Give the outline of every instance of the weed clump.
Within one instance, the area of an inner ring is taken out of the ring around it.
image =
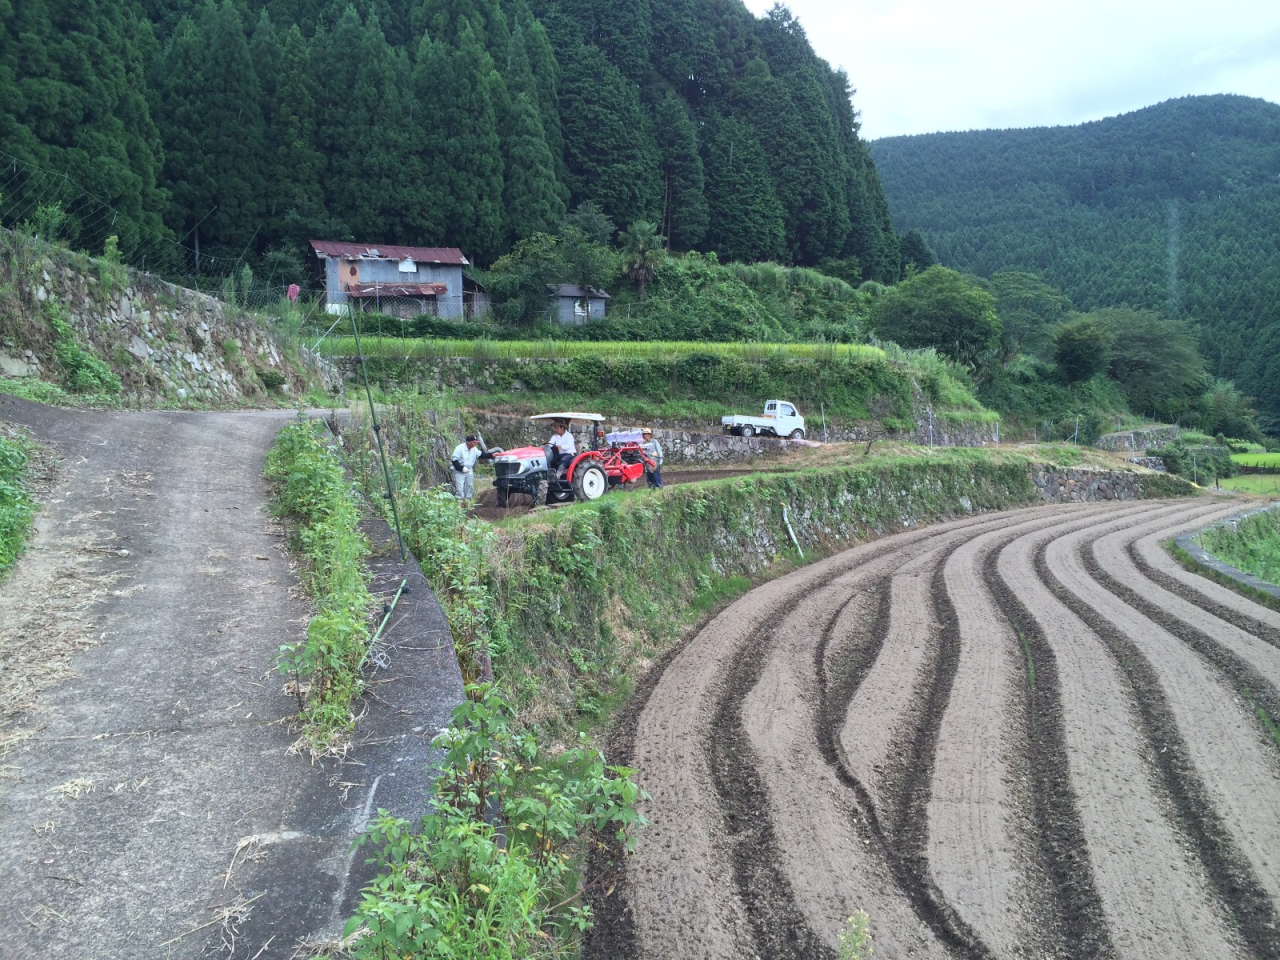
[[[5,437],[0,435],[0,576],[11,567],[22,549],[34,515],[35,509],[26,480],[26,475],[29,458],[29,442],[19,435]]]
[[[350,707],[362,689],[359,670],[370,640],[368,625],[374,601],[368,589],[367,558],[371,547],[359,529],[360,503],[336,455],[316,432],[320,424],[300,418],[282,430],[267,457],[265,474],[275,487],[274,503],[278,513],[297,523],[296,540],[305,562],[303,581],[317,608],[308,624],[305,641],[280,646],[279,671],[290,677],[305,726],[304,738],[315,753],[330,751],[354,723]]]

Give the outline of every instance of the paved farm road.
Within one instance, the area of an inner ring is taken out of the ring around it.
[[[298,937],[338,922],[347,885],[349,841],[374,803],[359,765],[318,766],[286,753],[294,736],[283,721],[293,710],[271,665],[279,644],[299,637],[307,617],[279,535],[265,514],[264,454],[289,411],[234,413],[104,413],[57,411],[0,398],[0,418],[26,424],[55,444],[64,464],[28,555],[0,590],[0,709],[0,857],[0,897],[6,919],[0,957],[133,958],[223,956],[290,956]]]

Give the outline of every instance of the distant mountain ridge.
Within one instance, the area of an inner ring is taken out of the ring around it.
[[[869,143],[898,232],[919,229],[944,265],[982,276],[1003,270],[1031,270],[1068,294],[1078,310],[1121,305],[1158,309],[1199,322],[1211,369],[1254,397],[1265,419],[1280,425],[1280,105],[1240,95],[1179,98],[1123,115],[1077,126],[932,134],[881,139]]]

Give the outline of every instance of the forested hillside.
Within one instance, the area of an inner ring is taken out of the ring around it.
[[[869,144],[900,231],[919,230],[942,264],[987,278],[998,271],[1029,271],[1065,292],[1079,311],[1124,305],[1153,310],[1198,324],[1211,370],[1253,397],[1266,420],[1280,424],[1280,137],[1280,105],[1237,96],[1187,97],[1118,117],[1074,127],[935,134],[879,140]]]
[[[716,251],[722,259],[807,264],[852,258],[861,279],[896,280],[899,255],[882,190],[858,126],[848,78],[815,56],[799,23],[781,8],[758,20],[737,0],[25,0],[0,2],[0,179],[0,219],[9,224],[57,198],[68,208],[60,239],[99,252],[107,235],[118,235],[125,256],[154,231],[166,231],[194,252],[267,264],[276,277],[302,269],[304,243],[313,238],[457,246],[485,266],[525,237],[558,227],[567,211],[594,200],[619,228],[641,218],[655,223],[676,250]],[[120,216],[80,216],[76,195],[52,194],[36,170],[66,175]]]

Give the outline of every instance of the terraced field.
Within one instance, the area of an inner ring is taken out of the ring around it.
[[[1240,509],[1220,501],[1147,502],[1029,509],[968,519],[871,542],[765,585],[728,607],[669,660],[634,704],[614,750],[640,770],[650,822],[627,866],[621,897],[611,897],[590,955],[657,958],[834,958],[844,920],[860,909],[870,915],[876,957],[1280,958],[1280,746],[1262,714],[1280,718],[1280,615],[1181,569],[1164,554],[1162,540]]]

